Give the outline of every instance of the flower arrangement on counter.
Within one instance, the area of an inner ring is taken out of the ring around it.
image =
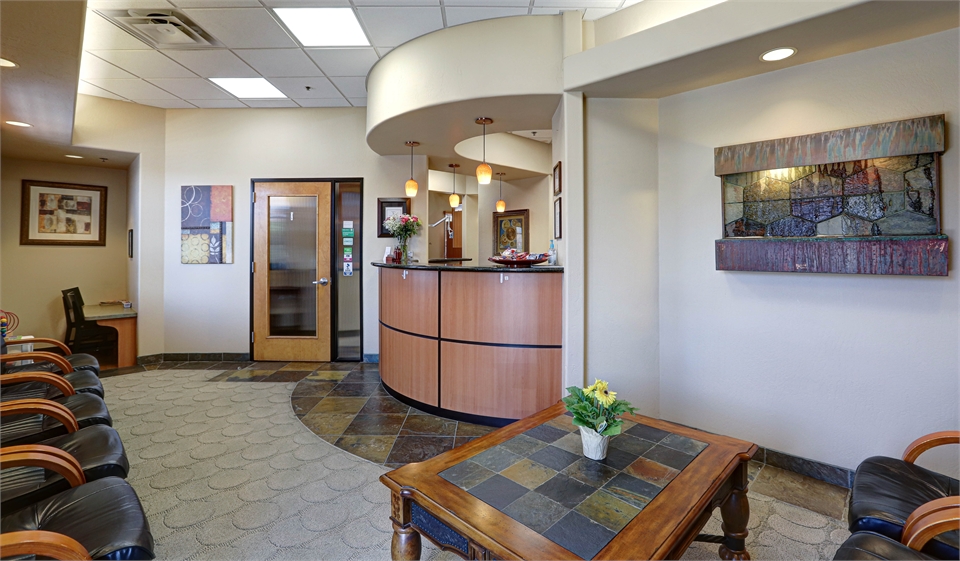
[[[408,256],[408,242],[410,238],[419,234],[422,228],[423,223],[417,216],[408,214],[401,214],[388,217],[383,223],[383,227],[393,236],[397,238],[401,251],[402,261],[406,263]]]
[[[630,405],[628,401],[616,399],[616,392],[610,391],[608,387],[608,382],[597,379],[594,384],[583,389],[573,386],[566,388],[570,395],[562,399],[567,408],[574,416],[573,425],[589,428],[604,436],[612,436],[620,434],[623,421],[617,417],[625,413],[635,413],[636,409]]]

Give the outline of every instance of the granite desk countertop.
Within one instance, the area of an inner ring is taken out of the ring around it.
[[[487,265],[462,266],[439,264],[419,264],[415,263],[406,265],[389,263],[375,262],[370,263],[376,267],[387,268],[421,270],[454,271],[489,272],[501,273],[505,272],[516,273],[563,273],[563,266],[536,265],[526,268],[517,268],[498,265],[491,262]]]
[[[103,305],[94,304],[83,306],[83,312],[86,320],[93,321],[113,319],[132,318],[137,316],[137,311],[132,308],[125,308],[121,305]]]

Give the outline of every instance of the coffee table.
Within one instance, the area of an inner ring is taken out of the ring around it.
[[[758,449],[755,444],[637,415],[627,415],[623,433],[611,439],[607,459],[598,462],[582,457],[578,432],[561,403],[424,462],[409,464],[379,478],[391,490],[392,556],[394,560],[420,559],[422,535],[443,549],[471,559],[678,559],[695,539],[720,543],[719,554],[722,559],[750,559],[745,547],[749,509],[747,498],[747,463]],[[720,508],[724,536],[698,535],[716,508]]]

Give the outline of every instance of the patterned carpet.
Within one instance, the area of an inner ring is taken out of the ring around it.
[[[125,445],[131,465],[130,479],[145,506],[154,534],[158,559],[390,559],[389,492],[376,480],[386,469],[342,450],[316,436],[299,421],[289,404],[296,382],[247,382],[209,381],[223,372],[214,370],[153,370],[103,379],[109,408]],[[841,521],[751,492],[751,521],[748,548],[754,559],[829,559],[848,534]],[[693,544],[684,559],[716,559],[716,544]],[[441,552],[424,540],[423,559],[456,559],[452,554]],[[719,534],[719,518],[713,519],[705,531]]]

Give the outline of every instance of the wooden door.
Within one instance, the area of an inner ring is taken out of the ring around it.
[[[254,190],[254,313],[253,360],[311,361],[329,361],[331,356],[331,287],[330,244],[332,186],[331,182],[302,182],[280,183],[256,182]]]
[[[452,232],[452,237],[448,234],[445,240],[446,246],[446,258],[462,258],[462,212],[450,211],[445,211],[444,215],[452,214],[452,220],[449,225],[450,230],[446,232]]]

